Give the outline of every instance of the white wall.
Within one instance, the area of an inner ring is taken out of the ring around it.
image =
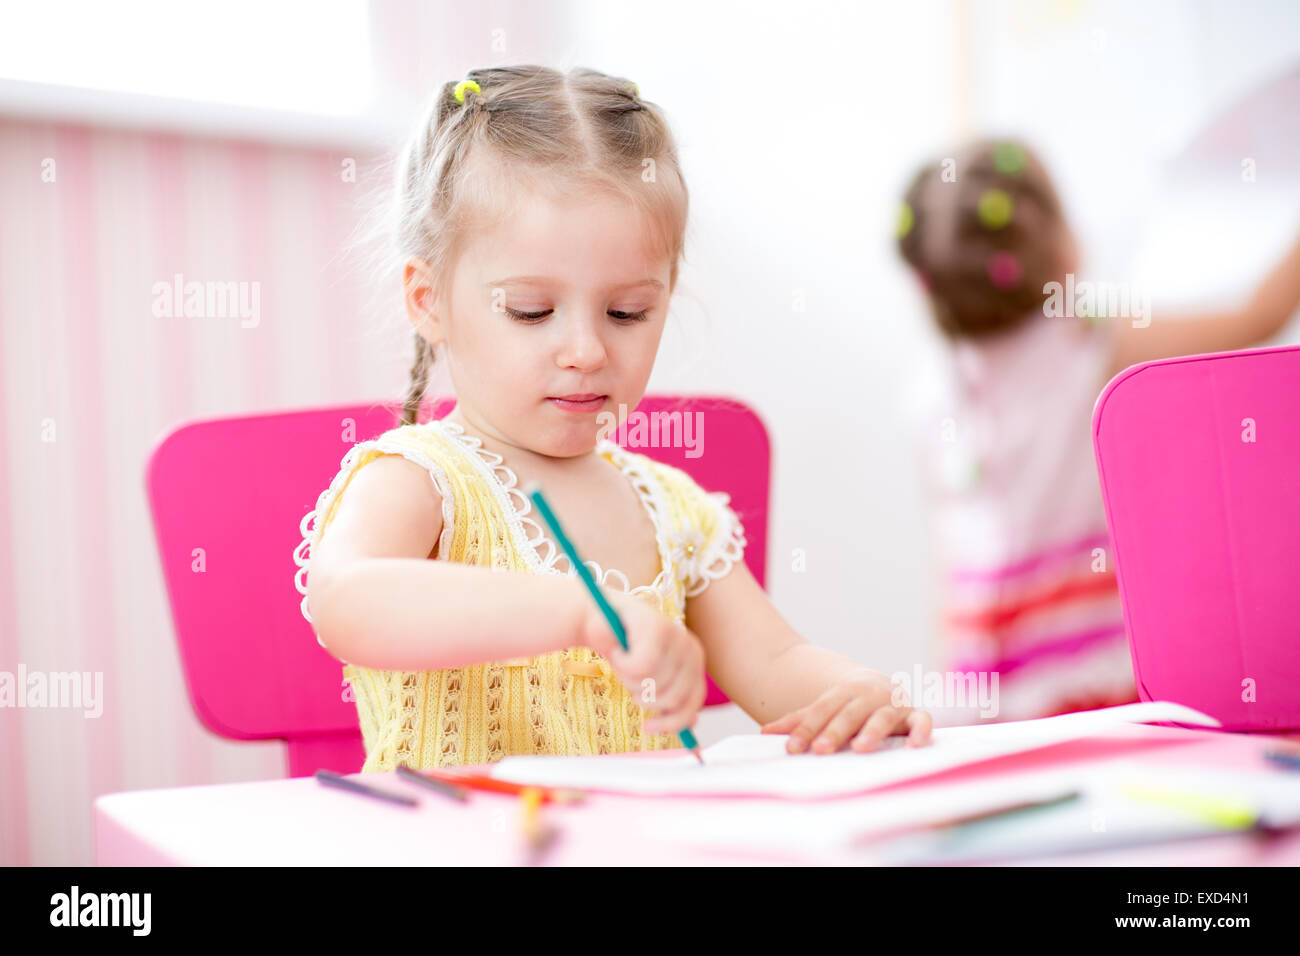
[[[982,131],[1022,131],[1037,145],[1057,180],[1079,234],[1084,257],[1082,270],[1103,281],[1143,283],[1153,295],[1153,311],[1239,299],[1291,243],[1300,214],[1300,83],[1284,81],[1300,67],[1300,5],[1283,0],[1230,3],[1223,0],[1143,0],[1043,4],[998,0],[976,4],[972,25],[975,123]],[[1257,159],[1256,182],[1242,182],[1241,158]],[[1206,140],[1205,127],[1216,119],[1214,135]],[[1294,327],[1280,338],[1294,340]]]
[[[672,3],[632,8],[594,2],[570,4],[572,34],[564,65],[587,65],[631,77],[645,97],[665,107],[676,130],[693,202],[688,261],[651,389],[725,392],[750,402],[766,419],[772,438],[774,463],[768,588],[779,610],[806,638],[886,671],[910,667],[925,653],[933,603],[907,436],[901,433],[898,396],[926,330],[910,282],[897,266],[892,247],[897,191],[918,145],[935,149],[953,135],[953,33],[946,4],[893,4],[887,15],[867,4]],[[792,571],[794,549],[806,551],[806,572]],[[711,721],[701,720],[701,740],[711,735]]]
[[[914,165],[965,133],[1019,133],[1038,145],[1056,175],[1081,237],[1087,271],[1098,278],[1147,283],[1158,307],[1239,296],[1289,243],[1296,218],[1295,179],[1270,166],[1266,181],[1244,192],[1235,159],[1219,182],[1176,176],[1177,162],[1212,116],[1300,61],[1300,7],[1287,3],[939,2],[902,4],[668,3],[648,7],[572,2],[560,66],[586,65],[626,75],[670,113],[679,139],[694,203],[688,266],[652,388],[723,391],[744,398],[764,413],[774,437],[774,479],[769,590],[780,611],[807,637],[888,672],[927,660],[937,597],[900,401],[937,344],[915,288],[900,270],[890,234],[899,191]],[[795,548],[807,551],[807,573],[791,571]],[[727,717],[717,732],[751,729]]]

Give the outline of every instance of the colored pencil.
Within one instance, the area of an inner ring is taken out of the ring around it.
[[[588,568],[578,556],[576,549],[562,528],[557,518],[545,498],[537,482],[529,482],[526,492],[537,507],[558,542],[606,619],[623,649],[628,650],[626,631],[618,615],[601,592]],[[683,728],[678,734],[685,748],[689,749],[700,763],[704,763],[698,745],[690,728]]]
[[[427,774],[422,773],[404,765],[399,765],[396,769],[399,776],[449,797],[462,802],[468,800],[468,794],[465,789]]]
[[[558,829],[542,817],[541,806],[546,802],[542,788],[528,785],[520,791],[521,821],[521,829],[527,850],[527,864],[532,865],[538,864],[548,848],[552,846],[559,834]]]
[[[421,775],[456,786],[476,790],[516,795],[520,794],[531,785],[516,783],[502,780],[483,774],[433,770],[416,771]],[[584,791],[563,788],[536,787],[542,791],[543,802],[568,803],[578,802],[585,799],[586,795]]]
[[[358,782],[328,770],[320,769],[315,772],[316,779],[324,785],[345,790],[372,798],[410,806],[417,805],[418,799],[408,794],[400,794],[391,792]]]

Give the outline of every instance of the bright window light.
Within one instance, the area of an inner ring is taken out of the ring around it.
[[[359,115],[367,108],[372,91],[367,0],[274,0],[225,0],[221,3],[130,0],[104,3],[91,0],[48,0],[36,3],[6,3],[0,10],[0,78],[331,116]]]

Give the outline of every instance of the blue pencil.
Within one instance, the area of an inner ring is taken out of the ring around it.
[[[557,518],[544,497],[537,482],[533,481],[528,484],[526,492],[539,510],[554,536],[599,607],[623,649],[628,650],[626,632],[620,618],[601,592],[588,568],[579,557],[574,546],[562,529]],[[689,727],[678,732],[684,746],[691,751],[700,763],[704,763],[697,743]]]

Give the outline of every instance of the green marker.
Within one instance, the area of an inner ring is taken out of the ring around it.
[[[589,569],[579,557],[574,546],[562,529],[558,520],[543,495],[536,481],[528,483],[527,493],[535,504],[561,547],[599,607],[623,649],[629,650],[625,629],[619,617],[599,589]],[[684,746],[691,751],[700,763],[704,764],[697,742],[689,728],[683,728],[678,734]]]

